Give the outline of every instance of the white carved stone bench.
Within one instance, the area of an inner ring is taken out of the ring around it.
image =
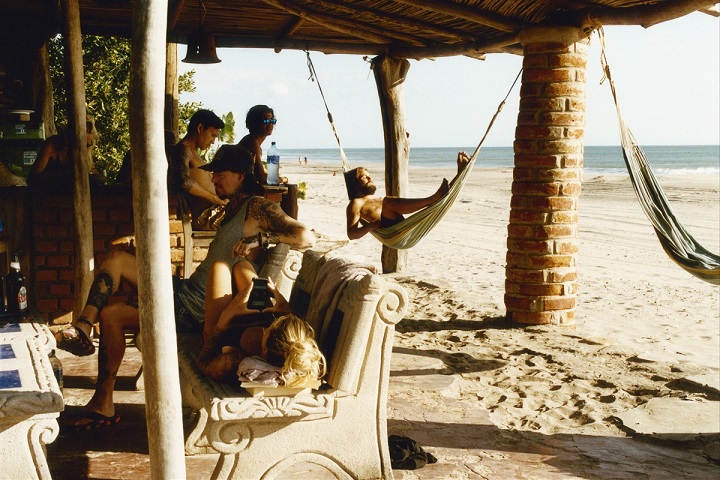
[[[2,467],[0,474],[2,478],[51,479],[46,456],[45,446],[55,440],[59,432],[57,418],[64,407],[63,398],[56,380],[47,353],[54,345],[54,339],[45,325],[37,324],[8,324],[0,327],[0,460]]]
[[[336,309],[317,325],[313,325],[317,333],[322,333],[320,344],[328,360],[326,383],[320,389],[289,396],[252,396],[237,383],[219,383],[208,379],[197,369],[198,338],[182,335],[179,341],[180,380],[184,403],[197,412],[194,423],[186,436],[186,455],[220,452],[220,456],[212,478],[231,479],[281,479],[287,470],[298,464],[310,464],[340,479],[392,479],[392,472],[387,442],[386,407],[391,354],[395,324],[403,317],[409,303],[404,288],[362,268],[342,284]],[[312,250],[303,255],[302,266],[290,296],[293,312],[302,317],[306,315],[317,278],[324,282],[322,266],[327,260]]]

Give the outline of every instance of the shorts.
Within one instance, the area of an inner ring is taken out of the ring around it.
[[[404,220],[404,217],[400,216],[400,217],[396,219],[392,219],[382,216],[381,215],[380,224],[380,228],[387,228],[397,224]]]
[[[184,304],[178,293],[183,280],[173,275],[173,288],[174,308],[176,328],[176,333],[198,333],[203,331],[203,323],[199,322],[190,312]]]

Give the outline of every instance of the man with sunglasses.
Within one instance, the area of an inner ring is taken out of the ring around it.
[[[262,162],[263,154],[261,146],[263,142],[268,136],[272,135],[274,127],[277,122],[273,109],[266,105],[255,105],[247,112],[246,119],[246,126],[250,133],[242,138],[238,144],[252,153],[254,161],[254,174],[258,181],[263,185],[267,185],[267,175]],[[287,179],[281,176],[280,183],[287,183]]]

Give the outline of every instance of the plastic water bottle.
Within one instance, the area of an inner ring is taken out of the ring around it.
[[[267,154],[267,167],[268,171],[267,182],[270,185],[279,185],[279,171],[280,155],[275,142],[272,142]]]

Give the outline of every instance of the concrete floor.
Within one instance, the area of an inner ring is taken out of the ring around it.
[[[500,429],[493,424],[487,412],[471,404],[448,396],[447,391],[452,389],[455,375],[423,374],[416,361],[403,373],[402,355],[397,355],[398,361],[393,360],[388,408],[388,433],[410,436],[439,459],[438,463],[413,471],[394,470],[395,478],[408,480],[467,479],[720,479],[720,466],[686,449],[662,446],[625,437],[578,435],[547,435],[535,432]],[[150,470],[143,392],[134,390],[134,377],[140,366],[140,352],[130,347],[120,373],[115,400],[121,421],[118,425],[85,433],[68,433],[62,429],[57,439],[48,446],[48,462],[54,480],[101,479],[150,479]],[[92,393],[97,356],[78,358],[60,351],[65,373],[64,391],[67,414],[84,405]],[[217,459],[216,454],[185,457],[187,479],[209,479]],[[315,480],[327,477],[314,470],[299,470],[284,478]],[[420,390],[422,398],[415,397]]]

